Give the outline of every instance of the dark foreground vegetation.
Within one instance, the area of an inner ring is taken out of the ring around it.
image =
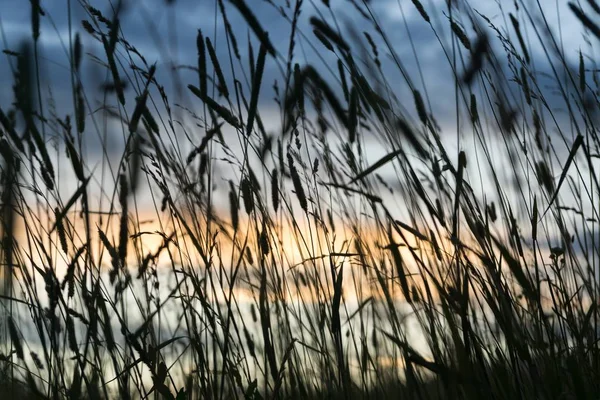
[[[598,136],[599,80],[595,49],[600,38],[600,6],[593,0],[549,6],[523,0],[475,5],[463,0],[429,2],[401,1],[383,7],[366,0],[322,1],[216,0],[209,3],[220,33],[198,30],[195,42],[178,40],[171,34],[185,13],[176,0],[165,2],[167,28],[148,18],[150,36],[137,43],[126,35],[128,18],[138,3],[66,1],[67,33],[52,30],[55,16],[38,0],[31,0],[31,35],[23,42],[6,42],[3,58],[14,79],[12,100],[0,104],[2,282],[1,301],[0,397],[23,398],[308,399],[353,398],[466,399],[596,399],[600,390],[600,358],[598,340],[599,227]],[[42,57],[43,39],[55,35],[61,43],[64,80],[49,73],[48,57]],[[566,39],[561,23],[570,19],[581,30],[582,48]],[[179,64],[174,40],[197,62]],[[158,53],[144,54],[150,43],[157,44]],[[278,17],[266,22],[258,9]],[[83,9],[83,22],[73,15]]]

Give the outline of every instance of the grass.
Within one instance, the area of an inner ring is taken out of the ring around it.
[[[79,0],[86,17],[81,24],[72,16],[75,5],[68,1],[68,35],[64,47],[69,83],[47,77],[40,39],[52,35],[53,16],[40,2],[32,1],[31,38],[3,52],[14,76],[13,103],[0,105],[2,310],[0,390],[14,396],[36,398],[290,399],[295,398],[535,399],[597,398],[600,379],[598,336],[598,134],[598,71],[594,59],[595,40],[600,39],[597,2],[569,3],[566,12],[579,22],[587,48],[573,49],[549,20],[550,11],[533,2],[518,1],[488,17],[463,0],[443,4],[398,2],[400,34],[386,27],[374,2],[351,0],[344,7],[356,23],[345,27],[338,3],[291,1],[280,7],[268,0],[260,6],[276,13],[286,33],[274,32],[246,0],[214,1],[214,23],[224,27],[223,35],[197,30],[196,43],[183,43],[197,65],[183,65],[159,42],[161,62],[155,64],[126,38],[128,6],[106,3],[107,12]],[[170,1],[166,33],[145,13],[155,41],[175,41],[177,1]],[[444,62],[433,66],[416,35],[426,35]],[[57,104],[52,91],[66,89],[71,100]],[[90,79],[84,67],[93,65],[105,77]]]

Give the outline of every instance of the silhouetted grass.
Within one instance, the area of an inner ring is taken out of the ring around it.
[[[71,82],[57,82],[45,75],[39,39],[52,34],[42,22],[51,18],[43,3],[32,1],[32,37],[4,54],[14,73],[13,102],[0,105],[2,310],[0,365],[0,393],[17,398],[117,398],[218,399],[303,398],[529,399],[596,398],[600,388],[598,340],[598,147],[598,71],[593,56],[595,39],[586,33],[588,49],[574,49],[548,21],[549,10],[524,1],[503,5],[495,17],[484,15],[466,0],[445,3],[397,2],[401,34],[388,28],[374,2],[350,0],[342,8],[335,2],[263,3],[261,7],[273,7],[290,32],[274,32],[247,1],[215,2],[215,24],[223,26],[226,36],[195,28],[194,42],[184,43],[196,65],[171,65],[148,59],[125,37],[128,8],[119,2],[101,11],[82,0],[86,20],[78,23],[69,8],[67,63]],[[592,36],[598,36],[596,2],[567,4],[570,12]],[[418,35],[429,35],[443,62],[433,65]],[[71,100],[57,105],[51,89],[67,86]],[[92,64],[103,71],[105,82],[88,79],[86,68]],[[155,39],[172,40],[147,18]],[[354,24],[343,25],[342,13],[351,17]]]

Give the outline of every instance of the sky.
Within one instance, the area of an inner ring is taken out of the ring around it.
[[[157,62],[157,79],[164,85],[172,104],[176,103],[195,111],[200,103],[186,90],[187,83],[197,84],[197,74],[184,68],[196,65],[196,37],[199,29],[216,44],[217,57],[221,60],[229,60],[224,28],[217,9],[217,1],[172,0],[123,1],[121,24],[124,37],[143,54],[149,64]],[[457,155],[455,136],[464,126],[457,127],[454,120],[454,85],[446,54],[441,49],[439,40],[449,47],[451,37],[445,0],[425,0],[423,4],[439,36],[435,35],[412,2],[393,0],[371,0],[369,4],[416,88],[425,93],[444,135],[445,142]],[[82,67],[82,80],[90,108],[96,111],[105,100],[100,87],[110,77],[94,58],[104,60],[103,48],[82,27],[81,20],[90,20],[87,10],[76,0],[41,1],[45,15],[41,19],[41,32],[39,44],[43,98],[52,98],[57,115],[72,113],[73,106],[68,64],[69,16],[72,31],[81,35],[85,55]],[[530,2],[528,10],[533,12],[537,28],[543,30],[536,8],[541,7],[551,29],[561,39],[570,65],[577,69],[579,49],[593,56],[580,24],[569,10],[566,1]],[[505,34],[514,36],[506,15],[509,11],[518,15],[526,29],[524,34],[537,70],[542,73],[551,71],[542,48],[535,39],[535,32],[525,20],[527,14],[515,2],[487,0],[472,3],[473,8],[485,15]],[[0,0],[0,45],[3,49],[18,50],[21,43],[31,37],[31,10],[29,4],[12,0]],[[295,1],[271,0],[246,0],[278,51],[284,56],[288,48],[290,25],[280,14],[279,6],[290,16]],[[88,115],[86,132],[87,154],[91,166],[102,158],[99,130],[107,132],[106,149],[116,162],[122,153],[125,135],[117,121],[99,118],[100,112]],[[370,33],[380,47],[382,41],[349,0],[330,0],[331,8],[348,40],[352,31]],[[270,61],[264,74],[260,108],[267,131],[277,131],[280,127],[280,119],[271,88],[275,79],[282,81],[278,65]],[[251,40],[256,54],[258,42],[241,15],[229,0],[224,0],[225,8],[238,43],[243,63],[248,61],[247,43]],[[295,48],[296,61],[302,64],[317,64],[324,73],[329,69],[336,73],[336,56],[321,46],[316,53],[305,41],[300,41]],[[380,49],[386,77],[397,90],[396,94],[408,114],[415,115],[412,93],[384,51]],[[299,32],[319,47],[308,21],[315,14],[331,23],[331,14],[322,1],[304,1],[299,27]],[[0,107],[6,111],[12,102],[12,56],[2,54],[0,65],[0,83],[5,90],[0,91]],[[553,94],[556,86],[551,77],[540,89],[549,100],[551,108],[564,106],[560,97]],[[95,0],[88,3],[107,16],[112,16],[111,1]],[[388,150],[372,142],[367,157],[374,161]],[[175,107],[176,111],[188,130],[193,131],[195,123],[183,109]],[[468,20],[460,17],[458,22],[473,42],[475,35]],[[479,22],[489,31],[493,46],[500,49],[501,44],[494,33],[480,17]],[[131,112],[134,102],[134,91],[128,90],[126,108]],[[66,179],[63,184],[67,193],[73,191],[78,182]],[[232,82],[231,68],[224,68],[226,79]],[[176,80],[171,72],[174,66],[180,66]],[[117,105],[113,97],[108,103]],[[368,46],[363,36],[363,45]]]
[[[217,1],[178,0],[174,1],[149,0],[131,1],[123,2],[122,24],[123,36],[145,56],[149,63],[158,62],[159,73],[167,74],[168,67],[171,62],[177,65],[196,65],[196,35],[198,29],[218,44],[224,36],[224,27],[216,13]],[[452,81],[448,79],[447,61],[429,25],[425,23],[412,3],[395,0],[371,0],[369,4],[392,42],[409,75],[417,78],[419,66],[426,78],[428,92],[441,93],[452,90]],[[69,82],[66,51],[69,31],[67,7],[70,3],[72,30],[82,35],[84,50],[100,56],[102,52],[100,45],[83,30],[80,21],[89,18],[80,2],[73,0],[41,1],[45,15],[41,21],[40,50],[44,70],[47,80],[51,78],[53,86],[60,87],[61,83]],[[566,1],[544,1],[543,6],[544,14],[555,33],[562,35],[567,55],[576,67],[578,48],[586,49],[580,24],[568,9]],[[15,8],[16,0],[0,0],[1,44],[3,48],[17,49],[22,41],[31,37],[31,10],[27,2]],[[294,1],[273,0],[273,4],[263,0],[252,0],[248,3],[279,51],[285,54],[289,37],[289,23],[281,17],[276,7],[282,7],[290,14],[287,4]],[[380,43],[373,31],[348,0],[331,0],[331,8],[342,24],[342,31],[348,32],[344,25],[359,32],[366,30]],[[442,40],[448,43],[449,36],[445,0],[425,0],[423,4]],[[242,60],[247,54],[247,38],[252,35],[239,12],[226,0],[224,3],[242,54]],[[483,0],[473,3],[473,7],[499,26],[506,26],[498,7],[503,6],[506,12],[515,12],[514,3]],[[308,19],[319,14],[330,20],[327,10],[319,0],[304,1],[299,30],[315,42]],[[9,57],[5,56],[0,68],[0,83],[7,85],[13,84],[9,66]],[[302,63],[313,63],[318,61],[313,50],[306,48],[296,50],[297,59]],[[88,3],[110,17],[111,13],[110,2],[106,0],[95,0]],[[85,59],[88,69],[86,78],[91,82],[102,76],[100,71],[93,72],[93,62]],[[531,37],[532,59],[543,59],[541,49]],[[6,90],[0,94],[0,106],[6,108],[11,98],[11,92]],[[223,60],[229,59],[226,46],[217,46],[217,57]],[[413,51],[407,39],[410,33],[421,64],[415,64]],[[459,20],[473,41],[474,35],[468,21]],[[434,99],[434,108],[444,112],[444,103],[440,97]],[[70,96],[70,90],[58,94],[54,88],[59,103],[63,103],[61,96]],[[265,72],[266,77],[275,76],[274,63],[268,63],[273,70]],[[320,53],[335,62],[335,56],[319,49]],[[265,106],[273,102],[265,95]],[[535,10],[536,4],[529,1],[531,10]],[[548,69],[542,62],[539,67],[542,71]],[[186,81],[194,78],[191,72]],[[173,82],[163,81],[167,87]]]

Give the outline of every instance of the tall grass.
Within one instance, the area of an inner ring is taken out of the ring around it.
[[[148,17],[147,22],[160,50],[157,64],[127,39],[127,15],[135,5],[107,3],[104,11],[79,0],[86,17],[81,24],[71,15],[75,4],[68,3],[68,36],[64,47],[69,83],[46,76],[40,40],[51,32],[52,16],[42,3],[32,0],[31,39],[3,52],[14,76],[13,103],[0,106],[0,152],[2,156],[2,320],[1,383],[3,393],[34,398],[165,398],[169,399],[292,398],[597,398],[600,379],[598,343],[598,137],[597,132],[598,74],[593,51],[600,34],[597,3],[569,3],[567,13],[578,20],[588,47],[574,50],[548,20],[550,10],[535,2],[517,1],[486,16],[466,1],[437,3],[399,2],[393,8],[400,17],[392,30],[373,1],[263,3],[261,7],[276,13],[286,32],[275,32],[247,0],[214,1],[215,25],[224,27],[220,35],[205,28],[192,35],[197,42],[181,43],[197,64],[180,66],[173,52],[178,2],[171,1],[166,32]],[[56,104],[52,90],[68,87],[70,104]],[[85,65],[102,72],[91,80]],[[431,49],[441,56],[431,65]],[[353,23],[343,24],[342,11]]]

